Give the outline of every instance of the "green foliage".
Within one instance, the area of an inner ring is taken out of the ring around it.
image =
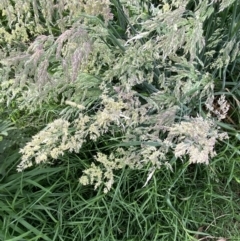
[[[0,101],[1,113],[0,136],[4,138],[0,143],[1,191],[0,226],[4,227],[0,234],[0,239],[7,240],[186,240],[216,239],[220,237],[233,238],[239,236],[239,218],[238,187],[240,100],[239,83],[240,5],[238,0],[210,1],[206,0],[192,1],[185,0],[147,1],[103,0],[75,1],[61,0],[17,1],[3,0],[0,4]],[[233,225],[222,227],[231,220],[234,215]],[[193,163],[203,163],[209,165],[193,165]]]
[[[4,136],[8,136],[8,131],[12,129],[13,129],[13,128],[10,122],[5,121],[1,121],[0,124],[0,141],[2,141]]]
[[[239,238],[239,205],[237,189],[239,185],[235,178],[239,177],[239,155],[236,149],[229,149],[212,161],[211,166],[200,166],[192,165],[188,167],[179,163],[173,164],[173,172],[167,171],[163,168],[157,171],[147,186],[143,187],[148,173],[144,170],[139,171],[127,169],[116,175],[116,184],[107,195],[102,194],[102,190],[94,191],[91,186],[81,186],[76,180],[79,174],[79,169],[84,169],[87,161],[84,157],[80,158],[75,155],[70,155],[66,158],[59,160],[57,165],[43,167],[38,166],[20,173],[16,173],[16,164],[20,157],[17,152],[6,159],[6,172],[1,181],[0,190],[1,194],[0,217],[1,228],[0,237],[4,240],[65,240],[132,240],[136,241],[143,240],[198,240],[205,237],[211,237],[213,241],[221,237],[226,237],[233,240]]]

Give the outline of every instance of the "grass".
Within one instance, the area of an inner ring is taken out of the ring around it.
[[[159,169],[147,186],[143,188],[147,175],[147,170],[136,171],[127,169],[116,175],[116,182],[112,191],[106,195],[102,195],[102,190],[95,191],[90,187],[81,187],[76,179],[80,176],[81,168],[86,160],[82,160],[75,156],[71,156],[60,165],[52,167],[45,167],[39,166],[21,173],[15,173],[16,163],[19,157],[17,153],[11,155],[5,160],[7,173],[1,178],[0,193],[1,197],[0,202],[0,239],[5,241],[22,240],[34,241],[39,240],[49,241],[58,240],[68,241],[77,240],[132,240],[136,241],[145,240],[215,240],[219,237],[224,237],[230,240],[237,240],[240,235],[240,191],[237,177],[240,163],[237,153],[230,155],[231,151],[227,150],[217,156],[209,167],[177,163],[174,167],[174,173]]]
[[[19,110],[17,100],[11,110],[2,105],[0,119],[5,119],[4,114],[15,123],[19,129],[8,132],[9,136],[4,135],[2,144],[8,145],[5,151],[0,151],[0,211],[0,241],[104,241],[201,241],[219,241],[221,236],[227,240],[240,240],[240,159],[239,144],[240,140],[239,127],[240,120],[239,55],[227,64],[213,69],[211,65],[216,57],[223,60],[219,50],[232,40],[239,44],[239,5],[237,1],[221,13],[215,12],[204,21],[203,28],[207,45],[197,54],[203,65],[199,64],[183,67],[184,80],[188,78],[185,75],[190,67],[202,73],[195,78],[205,78],[205,73],[210,73],[215,82],[214,96],[225,95],[231,107],[226,120],[217,124],[228,133],[230,139],[218,143],[216,150],[218,154],[211,160],[209,165],[189,165],[186,158],[183,162],[173,157],[168,157],[173,166],[173,172],[163,168],[156,171],[148,184],[144,186],[149,174],[149,168],[145,167],[140,170],[132,170],[127,167],[120,171],[115,172],[115,182],[109,193],[103,195],[103,186],[96,190],[91,186],[81,186],[78,180],[83,170],[90,166],[96,152],[91,149],[112,151],[114,145],[121,145],[121,131],[115,137],[104,135],[97,144],[89,142],[84,147],[79,154],[68,153],[52,164],[38,165],[19,173],[15,170],[21,159],[19,150],[29,138],[33,134],[48,123],[58,118],[59,113],[63,112],[71,119],[76,117],[75,110],[70,107],[66,108],[53,100],[47,101],[34,112],[29,114],[28,110]],[[124,12],[120,1],[113,0],[112,10],[114,14],[114,21],[105,29],[108,33],[107,37],[102,37],[108,47],[114,51],[118,48],[122,51],[116,51],[115,57],[124,60],[124,53],[128,48],[123,44],[127,37],[127,29],[134,36],[144,28],[144,21],[151,18],[151,6],[141,1],[141,6],[145,15],[138,20],[134,19],[134,7],[130,12],[129,20]],[[92,85],[97,77],[100,81],[103,76],[94,76],[93,81],[89,78],[84,85],[74,86],[77,90],[76,98],[83,99],[82,92],[87,96],[85,105],[90,106],[88,111],[94,112],[99,106],[94,109],[93,106],[99,95],[94,96],[94,90]],[[180,102],[182,114],[192,115],[201,110],[204,103],[199,103],[198,97],[186,104]],[[138,94],[144,96],[144,102],[157,87],[145,82],[135,87],[140,89]],[[139,43],[144,44],[149,40],[155,38],[158,33],[156,28],[148,37],[139,39]],[[110,62],[102,63],[95,62],[101,70],[97,71],[104,76]],[[158,82],[159,69],[154,66],[149,70],[154,72],[154,81]],[[166,78],[174,77],[178,74],[168,66]],[[201,87],[197,87],[186,94],[190,96]],[[195,1],[190,1],[189,9],[194,9]],[[214,56],[206,55],[206,51],[215,51]],[[165,82],[174,88],[175,81]],[[88,17],[95,21],[103,22],[96,17]],[[162,64],[160,57],[156,62],[156,66]],[[117,78],[108,85],[120,82]],[[4,125],[0,132],[8,131]],[[221,27],[221,32],[214,31]],[[231,50],[228,55],[234,55]],[[151,2],[157,4],[157,0]],[[181,77],[180,73],[176,79]]]

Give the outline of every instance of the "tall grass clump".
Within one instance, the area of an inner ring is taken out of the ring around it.
[[[0,3],[1,24],[0,29],[0,97],[2,128],[0,135],[4,135],[2,142],[6,145],[1,163],[1,186],[0,225],[2,229],[0,236],[3,240],[182,240],[207,240],[236,239],[239,235],[239,139],[239,98],[239,81],[240,5],[237,0],[210,1],[206,0],[192,1],[127,1],[123,0],[73,1],[11,1],[5,0]]]

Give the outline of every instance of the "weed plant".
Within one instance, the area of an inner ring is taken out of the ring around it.
[[[70,1],[66,0],[13,1],[3,0],[0,4],[0,138],[0,239],[5,241],[24,240],[70,241],[75,240],[125,240],[130,241],[151,240],[187,240],[239,240],[240,235],[239,158],[239,122],[240,95],[239,86],[240,5],[238,0],[161,1],[109,0]]]

